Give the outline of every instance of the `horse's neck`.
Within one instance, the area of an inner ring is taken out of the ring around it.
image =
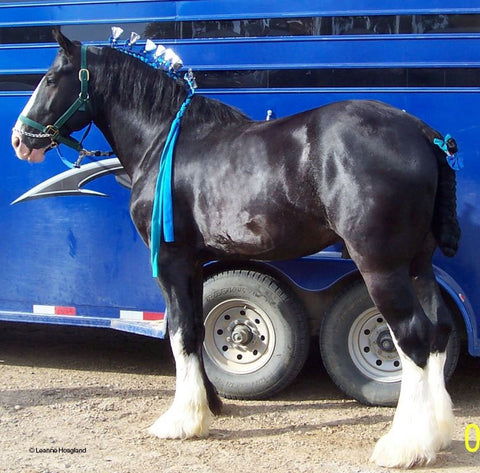
[[[152,154],[159,154],[158,149],[165,140],[173,117],[172,113],[159,113],[152,121],[152,114],[133,106],[129,107],[125,105],[125,100],[119,99],[114,93],[100,100],[101,106],[96,109],[94,122],[103,134],[120,160],[123,166],[131,178],[137,171],[139,166],[149,159]]]
[[[108,117],[104,119],[95,120],[95,123],[103,134],[130,177],[136,173],[137,166],[144,158],[148,145],[148,138],[144,132],[135,124],[135,120],[126,120],[119,116],[117,117]]]
[[[124,67],[121,62],[112,61],[111,65],[106,60],[108,51],[105,55],[101,54],[93,58],[97,80],[104,82],[93,85],[94,103],[96,111],[94,121],[109,142],[128,173],[132,177],[140,165],[144,170],[157,162],[162,146],[166,139],[173,119],[186,97],[186,92],[183,87],[165,76],[149,74],[145,65],[131,63]],[[245,115],[224,104],[202,97],[195,97],[182,121],[186,128],[201,128],[206,135],[214,127],[239,124],[248,119]],[[145,90],[145,95],[138,95],[140,87]],[[129,70],[129,75],[122,76],[124,70]],[[141,87],[136,81],[142,80]]]

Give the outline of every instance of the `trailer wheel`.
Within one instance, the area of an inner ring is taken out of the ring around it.
[[[400,388],[402,371],[400,359],[396,350],[385,320],[373,303],[362,281],[349,286],[333,304],[324,316],[320,333],[320,348],[324,365],[331,378],[341,391],[365,405],[393,406],[397,404]],[[447,358],[445,368],[446,380],[452,375],[457,363],[460,350],[460,344],[457,332],[453,330],[447,349]]]
[[[261,399],[273,396],[289,385],[295,378],[303,366],[308,353],[310,336],[308,321],[302,306],[290,289],[271,276],[254,271],[244,270],[231,270],[214,275],[206,280],[204,286],[204,323],[205,327],[204,356],[205,369],[209,378],[222,396],[233,399]]]

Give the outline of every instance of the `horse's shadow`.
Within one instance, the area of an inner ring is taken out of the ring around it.
[[[103,386],[96,387],[72,387],[67,388],[59,387],[48,389],[20,389],[8,390],[0,392],[0,405],[5,408],[10,409],[20,405],[22,409],[26,408],[52,405],[58,403],[60,398],[62,404],[67,404],[73,402],[80,402],[88,400],[95,400],[100,402],[111,398],[132,399],[144,398],[144,399],[161,397],[169,400],[174,394],[174,390],[166,389],[122,389],[114,388],[110,389]]]
[[[168,340],[161,340],[134,334],[100,328],[33,324],[2,322],[2,330],[0,334],[1,358],[4,365],[23,366],[32,366],[40,368],[67,369],[122,373],[148,374],[170,376],[175,376],[175,368]]]

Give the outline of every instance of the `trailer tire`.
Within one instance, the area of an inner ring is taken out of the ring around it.
[[[319,337],[321,354],[324,365],[334,383],[347,395],[366,405],[393,406],[397,405],[401,382],[401,364],[385,321],[371,300],[363,281],[358,281],[347,287],[333,303],[323,318]],[[447,349],[447,356],[445,368],[445,378],[449,379],[456,367],[460,350],[460,343],[457,331],[453,330]]]
[[[203,350],[205,369],[210,380],[216,387],[220,395],[232,399],[262,399],[273,396],[288,386],[295,378],[305,363],[309,350],[310,332],[307,318],[302,305],[290,288],[271,276],[256,271],[246,270],[230,270],[210,276],[204,283],[204,314],[205,338]]]

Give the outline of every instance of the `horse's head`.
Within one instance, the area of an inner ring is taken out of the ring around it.
[[[73,131],[81,129],[91,121],[91,114],[88,93],[89,72],[86,63],[86,48],[77,43],[71,41],[58,31],[54,31],[54,35],[61,48],[58,53],[52,65],[40,82],[18,119],[12,132],[11,142],[16,154],[19,159],[31,162],[40,162],[44,160],[45,152],[52,148],[60,143],[64,143],[76,149],[81,149],[79,143],[69,136]]]

